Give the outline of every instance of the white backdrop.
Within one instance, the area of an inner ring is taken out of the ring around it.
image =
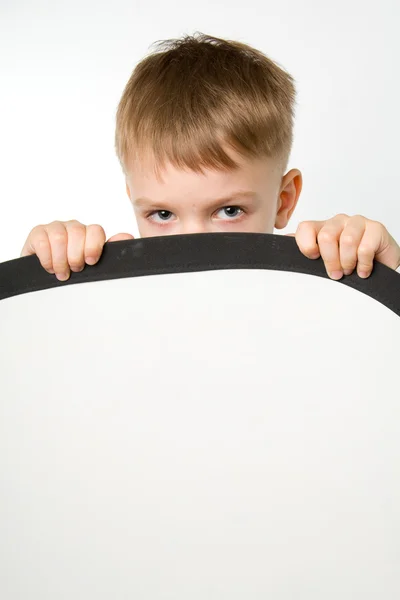
[[[99,222],[109,236],[119,232],[136,232],[133,210],[125,193],[124,181],[113,147],[115,111],[121,94],[134,66],[147,52],[154,41],[197,31],[220,37],[234,38],[257,47],[288,70],[297,80],[298,102],[294,146],[289,166],[300,168],[304,176],[303,193],[290,225],[280,233],[295,231],[298,222],[307,219],[326,219],[337,213],[360,214],[384,223],[396,240],[400,240],[400,193],[396,171],[400,133],[398,110],[399,79],[398,74],[400,7],[398,0],[338,0],[331,2],[312,0],[277,2],[273,0],[205,0],[198,2],[179,0],[145,2],[141,0],[71,0],[62,3],[51,0],[0,0],[0,262],[17,257],[29,232],[36,224],[75,218],[86,224]]]

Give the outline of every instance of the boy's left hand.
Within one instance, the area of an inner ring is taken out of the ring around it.
[[[295,234],[286,234],[290,236],[294,236],[301,252],[309,258],[314,259],[322,257],[329,277],[336,280],[341,279],[343,274],[348,275],[352,273],[356,267],[358,275],[363,278],[369,277],[373,267],[373,260],[378,261],[395,270],[400,266],[400,247],[382,224],[359,215],[351,216],[344,214],[339,214],[326,221],[305,221],[300,223]]]

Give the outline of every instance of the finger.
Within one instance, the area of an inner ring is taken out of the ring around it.
[[[303,221],[298,226],[295,236],[299,248],[304,255],[311,259],[315,259],[319,257],[320,253],[317,241],[317,234],[322,226],[326,222],[310,221]]]
[[[377,240],[381,240],[375,252],[374,260],[383,264],[396,271],[400,265],[400,247],[384,226],[379,222],[367,220],[366,229],[366,235],[369,237],[371,231],[376,230],[374,234]]]
[[[350,275],[354,270],[358,261],[358,251],[360,244],[365,232],[366,219],[360,215],[356,215],[349,218],[340,236],[339,243],[339,258],[344,275]]]
[[[84,257],[84,253],[86,233],[86,226],[76,220],[72,220],[65,223],[65,225],[67,232],[67,257],[68,263],[72,271],[77,272],[82,271],[85,265]]]
[[[43,268],[50,273],[54,275],[52,256],[49,238],[44,225],[39,225],[32,230],[27,239],[21,252],[21,257],[32,255],[36,254]]]
[[[321,256],[324,262],[326,270],[330,278],[336,280],[341,279],[343,272],[340,260],[339,247],[339,239],[348,219],[347,215],[337,215],[337,216],[325,222],[318,234],[317,239]]]
[[[136,239],[130,234],[124,233],[120,233],[113,236],[108,239],[107,242],[110,242],[127,240]]]
[[[369,277],[372,271],[375,257],[385,246],[387,236],[384,234],[388,233],[381,223],[374,221],[366,220],[365,232],[358,247],[357,255],[358,259],[357,268],[357,272],[360,277],[365,278]]]
[[[104,229],[100,225],[95,224],[89,225],[86,229],[86,238],[84,251],[85,261],[88,265],[93,265],[97,263],[101,256],[106,239],[106,235]]]
[[[62,222],[56,221],[45,227],[49,240],[51,249],[53,269],[57,277],[60,281],[64,281],[68,279],[70,275],[70,271],[67,258],[67,241],[68,241],[66,228]]]

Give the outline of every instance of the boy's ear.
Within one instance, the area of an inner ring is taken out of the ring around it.
[[[276,216],[275,227],[277,229],[282,229],[286,227],[296,207],[302,188],[302,173],[297,169],[291,169],[282,179],[278,202],[278,207]]]
[[[129,198],[131,201],[131,195],[129,187],[127,181],[126,184],[126,191]]]

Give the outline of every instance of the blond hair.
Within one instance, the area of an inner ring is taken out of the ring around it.
[[[235,169],[238,165],[226,151],[228,146],[244,157],[280,157],[286,166],[291,149],[295,98],[294,80],[289,74],[261,52],[241,42],[220,39],[202,34],[158,42],[158,50],[144,58],[135,68],[125,88],[117,110],[115,144],[117,155],[125,172],[128,160],[152,156],[157,170],[169,162],[176,167],[202,172],[204,167],[215,169]]]

